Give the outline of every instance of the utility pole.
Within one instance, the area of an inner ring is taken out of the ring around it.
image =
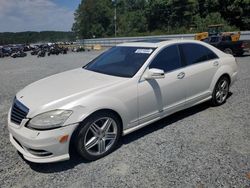
[[[117,5],[116,0],[112,0],[112,1],[114,5],[114,28],[115,38],[117,35]]]
[[[116,3],[115,5],[115,13],[114,17],[115,25],[115,38],[117,35],[117,12]]]

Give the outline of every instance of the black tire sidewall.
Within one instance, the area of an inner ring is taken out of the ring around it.
[[[229,89],[230,85],[229,80],[226,76],[222,76],[217,82],[214,88],[212,96],[212,101],[211,99],[212,103],[212,106],[219,106],[225,103],[227,99],[229,91]],[[216,92],[219,84],[222,80],[226,80],[228,84],[228,91],[226,99],[221,103],[218,103],[217,99],[216,98]]]
[[[96,160],[105,156],[112,152],[117,146],[122,132],[122,128],[120,119],[114,113],[108,112],[102,111],[104,112],[99,112],[92,115],[85,120],[81,123],[76,131],[75,145],[74,143],[77,153],[85,159],[92,161]],[[117,137],[114,143],[109,150],[104,153],[100,155],[92,155],[85,150],[85,147],[81,147],[84,145],[84,141],[85,135],[87,132],[92,123],[101,117],[109,117],[113,119],[116,122],[117,126]]]
[[[224,52],[228,54],[234,55],[233,54],[233,50],[231,48],[228,48],[224,49]],[[228,52],[229,53],[227,53],[227,52]]]

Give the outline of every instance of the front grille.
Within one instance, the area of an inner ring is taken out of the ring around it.
[[[16,124],[20,125],[23,119],[26,118],[27,115],[29,111],[29,109],[16,99],[14,99],[14,100],[11,111],[11,117],[10,117],[12,122]]]

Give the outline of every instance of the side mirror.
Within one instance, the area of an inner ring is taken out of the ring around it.
[[[163,70],[154,68],[150,69],[147,69],[145,73],[144,72],[144,77],[146,80],[153,79],[160,79],[165,78],[165,74]]]

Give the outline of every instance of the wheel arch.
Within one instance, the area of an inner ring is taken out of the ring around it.
[[[104,109],[100,109],[95,111],[90,114],[85,118],[84,118],[82,122],[79,123],[81,124],[82,123],[95,114],[102,112],[109,112],[113,114],[118,117],[118,118],[120,121],[122,127],[121,127],[123,131],[123,121],[121,115],[116,111],[112,109],[106,108],[102,108]]]
[[[229,86],[231,83],[231,78],[229,74],[227,73],[225,73],[221,75],[218,80],[223,77],[227,77],[229,81]]]
[[[218,70],[214,76],[210,86],[210,89],[211,93],[212,93],[216,84],[221,77],[226,76],[229,80],[230,85],[232,80],[231,76],[233,73],[233,71],[231,67],[227,66],[224,66],[222,67]]]
[[[107,108],[104,108],[96,110],[95,111],[91,113],[87,116],[80,122],[79,123],[78,127],[77,125],[76,127],[72,134],[70,138],[69,149],[68,148],[70,156],[75,149],[75,141],[76,135],[79,129],[83,126],[84,126],[84,123],[95,114],[102,112],[108,112],[112,113],[117,116],[117,117],[120,121],[121,125],[121,135],[122,135],[124,123],[122,118],[120,114],[116,111],[112,109]]]

